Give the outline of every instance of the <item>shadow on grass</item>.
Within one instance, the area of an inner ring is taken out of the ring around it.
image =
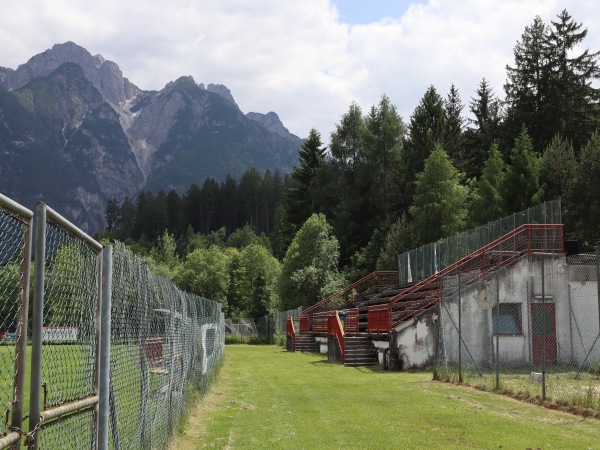
[[[316,366],[325,365],[337,364],[329,361],[330,360],[324,359],[323,360],[315,361],[311,361],[310,364],[313,365],[318,365]]]

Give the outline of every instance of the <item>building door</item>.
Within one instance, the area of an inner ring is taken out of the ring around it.
[[[555,363],[557,358],[556,322],[555,317],[555,305],[551,304],[531,303],[532,337],[533,363],[537,365],[542,363],[544,354],[544,346],[545,348],[545,363]]]

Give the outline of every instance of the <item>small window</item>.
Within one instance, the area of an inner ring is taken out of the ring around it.
[[[517,335],[522,334],[521,304],[517,303],[500,303],[498,312],[498,304],[492,308],[492,322],[493,334],[508,335]]]

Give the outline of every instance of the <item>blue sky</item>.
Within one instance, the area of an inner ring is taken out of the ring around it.
[[[427,3],[425,1],[389,0],[334,0],[333,2],[336,6],[342,22],[353,25],[360,24],[366,24],[380,21],[385,18],[400,19],[411,4]]]
[[[482,79],[486,78],[499,98],[503,98],[507,64],[514,64],[513,50],[524,30],[538,14],[547,25],[565,8],[589,32],[583,47],[595,52],[600,50],[600,2],[592,0],[421,0],[415,3],[404,0],[158,0],[104,0],[97,2],[74,0],[22,0],[3,2],[0,17],[0,66],[14,68],[56,44],[71,41],[118,64],[125,77],[143,90],[158,90],[179,77],[191,75],[197,83],[226,84],[243,113],[275,111],[289,131],[304,138],[314,126],[320,132],[325,143],[353,101],[366,113],[385,93],[406,123],[429,87],[433,85],[443,98],[455,84],[465,107],[463,114],[469,116],[468,105]]]

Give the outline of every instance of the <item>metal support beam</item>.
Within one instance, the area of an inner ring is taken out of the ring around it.
[[[109,441],[109,402],[110,354],[111,320],[112,268],[112,246],[104,246],[102,253],[100,323],[98,324],[100,337],[99,343],[99,370],[98,390],[99,402],[98,407],[97,450],[107,450]]]
[[[45,255],[46,251],[46,206],[42,203],[38,203],[36,208],[35,221],[35,278],[32,323],[32,346],[31,367],[29,431],[32,435],[33,442],[29,442],[30,448],[37,449],[39,445],[39,438],[36,432],[40,418],[41,368],[42,370],[42,335],[44,304]]]

